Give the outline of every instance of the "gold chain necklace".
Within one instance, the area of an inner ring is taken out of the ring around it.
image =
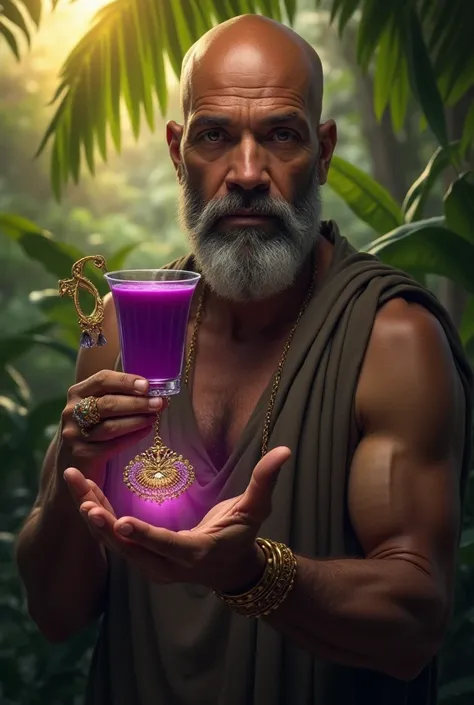
[[[310,301],[314,291],[317,275],[317,269],[314,265],[310,285],[295,322],[288,336],[274,376],[269,402],[266,412],[262,437],[261,453],[262,457],[268,452],[269,432],[273,410],[283,370],[291,344],[299,323]],[[187,357],[184,375],[185,386],[189,386],[189,382],[191,371],[195,360],[198,332],[202,319],[203,307],[205,296],[205,287],[203,286],[197,308],[196,317]]]
[[[187,459],[166,447],[160,437],[161,412],[158,412],[155,422],[153,444],[149,449],[138,455],[128,464],[123,473],[123,479],[128,488],[142,499],[160,504],[167,500],[175,499],[188,490],[195,480],[194,468]],[[284,367],[296,330],[313,294],[317,277],[317,268],[314,262],[310,285],[295,322],[288,336],[274,376],[269,402],[266,412],[262,437],[261,452],[262,458],[268,451],[270,427],[274,406]],[[197,307],[195,321],[188,351],[184,373],[184,383],[188,388],[192,368],[195,362],[198,334],[202,320],[205,297],[205,287],[204,282]],[[168,408],[172,402],[168,397]]]

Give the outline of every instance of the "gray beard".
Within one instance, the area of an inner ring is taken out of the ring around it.
[[[180,222],[187,231],[196,261],[206,283],[220,297],[237,302],[248,302],[266,299],[290,287],[318,239],[320,222],[320,189],[316,170],[305,193],[292,205],[282,200],[254,194],[252,198],[235,192],[227,196],[204,203],[200,194],[193,191],[184,179],[179,204]],[[244,207],[249,207],[276,218],[277,225],[272,231],[257,227],[239,228],[219,231],[215,226],[216,219]]]

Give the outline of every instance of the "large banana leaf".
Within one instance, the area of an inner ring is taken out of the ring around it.
[[[451,142],[448,148],[439,147],[432,156],[423,172],[417,180],[412,185],[407,194],[402,207],[405,214],[405,221],[412,222],[421,219],[426,201],[432,189],[440,176],[451,164],[456,162],[459,157],[460,151],[459,142]]]
[[[363,250],[375,255],[388,264],[411,274],[416,277],[428,274],[434,274],[448,278],[472,294],[474,290],[474,246],[452,231],[445,227],[443,218],[432,218],[414,223],[406,224],[368,244]]]
[[[7,364],[0,368],[0,389],[9,396],[24,406],[29,406],[31,402],[31,391],[25,378],[21,375],[19,371],[10,364]]]
[[[403,215],[399,206],[386,189],[366,173],[339,157],[333,156],[327,182],[331,187],[346,203],[353,212],[379,234],[387,233],[403,223]]]
[[[462,533],[460,544],[459,555],[460,553],[460,559],[463,563],[467,563],[474,566],[474,527],[464,530]]]
[[[135,137],[138,137],[144,117],[150,129],[154,130],[157,105],[163,116],[167,107],[167,87],[164,60],[166,54],[175,73],[179,76],[183,57],[191,45],[214,24],[244,13],[260,13],[282,20],[283,9],[292,21],[295,10],[295,0],[233,0],[213,2],[206,0],[114,0],[97,13],[91,27],[67,58],[61,70],[59,85],[52,102],[57,104],[56,111],[38,149],[39,154],[51,140],[51,173],[54,192],[59,198],[62,186],[71,177],[76,183],[80,176],[83,153],[90,171],[94,173],[98,150],[102,159],[107,160],[110,137],[117,152],[121,149],[120,103],[124,100]]]
[[[474,340],[474,297],[471,297],[468,302],[465,308],[459,330],[460,337],[463,344],[465,347],[470,341]]]
[[[460,678],[449,682],[441,686],[439,693],[439,701],[440,705],[455,705],[459,698],[460,698],[474,694],[474,677],[470,676]],[[472,702],[471,698],[469,701],[463,700],[460,702]]]
[[[77,349],[63,343],[54,338],[45,335],[52,326],[52,322],[47,322],[10,337],[2,337],[0,341],[0,369],[2,369],[8,364],[30,350],[33,346],[38,345],[47,347],[61,354],[74,363],[77,356]]]
[[[451,185],[445,197],[444,205],[447,224],[453,231],[470,242],[474,244],[474,172],[470,171],[459,176]]]
[[[41,264],[44,269],[59,279],[67,278],[70,274],[72,266],[77,260],[85,256],[84,252],[73,246],[55,240],[51,234],[25,218],[9,213],[0,213],[0,233],[17,242],[28,256]],[[42,310],[51,322],[60,325],[63,340],[58,342],[60,352],[67,350],[76,342],[77,332],[77,319],[71,299],[60,299],[58,289],[30,293],[30,300]],[[138,245],[134,243],[123,246],[107,259],[107,266],[110,271],[122,269],[128,256]],[[92,280],[101,295],[105,295],[110,290],[102,274],[90,264],[87,268],[87,277]],[[38,344],[50,344],[47,340],[39,338],[32,342]],[[23,335],[15,344],[21,345],[25,339]],[[0,344],[0,361],[2,356]]]
[[[461,144],[461,153],[465,153],[469,146],[474,143],[474,100],[472,100],[471,104],[466,117],[465,122]]]
[[[65,399],[63,395],[62,397],[50,399],[39,404],[30,411],[26,420],[25,436],[24,440],[30,447],[41,450],[46,441],[44,432],[48,426],[58,425],[57,424],[65,405]]]
[[[49,232],[40,228],[35,224],[23,217],[8,213],[0,213],[0,233],[17,242],[28,257],[38,262],[50,273],[58,278],[67,278],[70,274],[72,265],[79,259],[85,256],[83,252],[74,246],[55,240]],[[89,267],[87,276],[91,279],[102,295],[109,290],[103,278],[93,267]]]

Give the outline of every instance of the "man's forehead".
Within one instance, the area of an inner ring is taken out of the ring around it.
[[[273,99],[289,102],[302,108],[311,108],[321,91],[317,76],[308,56],[297,47],[283,55],[281,51],[276,54],[267,46],[247,42],[225,47],[212,47],[212,51],[208,51],[196,56],[190,61],[183,79],[187,83],[183,88],[183,108],[186,115],[194,111],[202,102],[208,99],[225,102],[246,101],[253,99],[269,102]],[[215,49],[221,49],[217,57]]]

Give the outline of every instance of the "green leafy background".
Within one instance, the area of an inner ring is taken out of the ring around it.
[[[182,58],[193,41],[217,22],[245,12],[259,12],[291,24],[320,51],[326,71],[324,118],[336,118],[340,140],[323,196],[324,217],[335,218],[353,244],[412,274],[438,294],[457,324],[468,355],[474,360],[474,191],[473,168],[474,114],[474,55],[472,51],[473,0],[114,0],[108,4],[95,0],[66,1],[2,0],[0,12],[0,322],[0,489],[0,702],[4,705],[75,705],[81,701],[95,627],[60,645],[48,645],[29,618],[13,558],[15,536],[36,495],[41,462],[64,405],[66,390],[73,380],[78,340],[78,326],[70,302],[57,296],[57,279],[68,276],[72,263],[83,254],[104,253],[110,268],[158,266],[184,253],[188,244],[176,221],[177,184],[164,139],[165,119],[180,117],[177,81]],[[473,705],[472,655],[474,651],[474,480],[471,476],[466,501],[458,566],[455,613],[441,654],[440,703]],[[106,285],[91,267],[87,270],[102,293]]]

